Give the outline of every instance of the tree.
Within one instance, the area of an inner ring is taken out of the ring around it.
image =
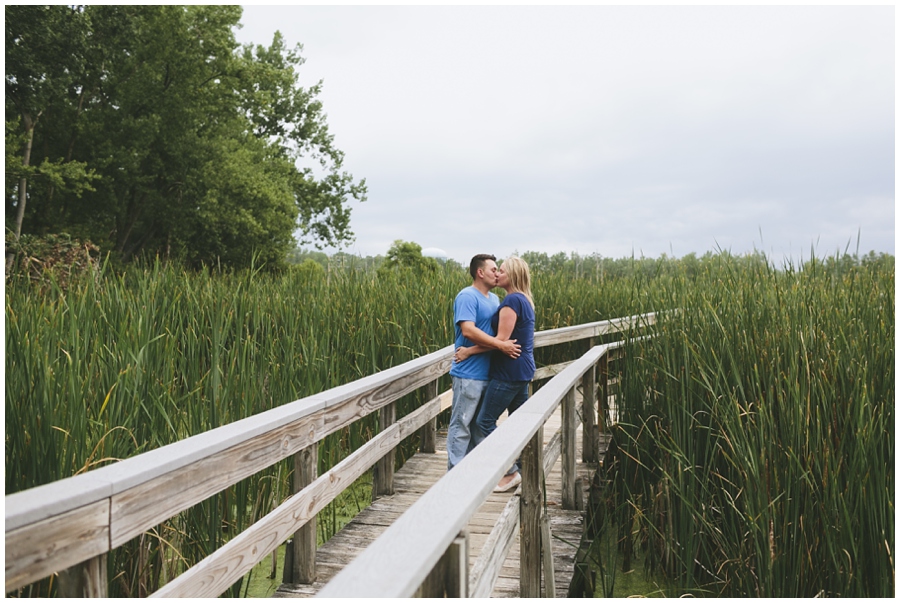
[[[396,270],[416,270],[437,271],[439,267],[437,260],[422,255],[422,246],[414,242],[408,242],[396,239],[389,249],[385,260],[378,272],[383,274],[387,271]]]
[[[45,160],[38,169],[34,169],[31,161],[35,131],[44,113],[65,102],[67,94],[82,71],[81,58],[85,42],[86,22],[83,12],[78,9],[65,6],[29,6],[6,6],[6,25],[5,84],[7,108],[6,122],[7,170],[7,201],[11,199],[10,181],[16,183],[16,196],[15,239],[20,237],[27,203],[29,179],[38,174],[46,177],[53,187],[60,189],[70,184],[69,189],[77,195],[89,188],[94,175],[83,163],[71,161],[71,157],[51,162]],[[16,161],[10,151],[21,153],[20,161]]]
[[[11,145],[27,164],[29,148],[40,157],[43,166],[62,166],[40,189],[7,180],[7,220],[16,212],[23,214],[25,230],[36,233],[65,231],[89,239],[126,260],[145,252],[180,257],[191,263],[221,262],[237,266],[249,264],[253,257],[280,264],[294,246],[293,233],[298,229],[307,243],[338,246],[351,240],[349,200],[365,201],[366,185],[342,170],[343,157],[329,133],[321,103],[316,99],[322,83],[307,89],[298,84],[297,68],[302,65],[301,48],[288,49],[278,33],[269,47],[238,47],[233,33],[242,13],[238,6],[186,6],[94,5],[81,8],[51,7],[6,7],[7,47],[7,167]],[[63,32],[69,41],[47,45],[42,36]],[[24,115],[39,114],[42,128],[29,127]]]

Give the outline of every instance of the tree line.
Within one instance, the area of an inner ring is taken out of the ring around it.
[[[240,6],[139,6],[6,6],[6,199],[7,253],[24,237],[62,233],[88,241],[124,262],[143,255],[159,255],[192,264],[217,263],[240,267],[256,263],[283,264],[299,238],[301,243],[338,246],[352,240],[349,203],[366,199],[366,183],[343,170],[343,154],[334,144],[319,97],[322,82],[308,87],[300,86],[297,69],[303,64],[302,47],[289,48],[277,32],[270,45],[239,45],[233,36],[242,14]]]
[[[724,255],[748,266],[768,266],[774,270],[782,269],[799,270],[805,269],[820,270],[840,276],[857,267],[865,267],[894,269],[894,255],[871,251],[864,255],[844,253],[820,258],[812,258],[801,263],[776,266],[771,259],[759,251],[735,256],[726,250],[698,255],[692,252],[680,257],[672,257],[664,253],[658,258],[639,256],[612,258],[596,253],[585,255],[575,253],[517,252],[528,264],[533,274],[558,274],[599,283],[607,279],[640,277],[649,278],[680,275],[693,279]],[[320,251],[296,249],[289,254],[288,263],[295,265],[318,265],[325,270],[358,270],[383,274],[388,272],[448,270],[467,272],[468,266],[451,259],[441,262],[422,255],[422,246],[414,242],[396,240],[384,255],[363,256],[340,252],[329,255]]]

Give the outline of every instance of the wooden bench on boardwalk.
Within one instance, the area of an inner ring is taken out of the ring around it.
[[[219,596],[288,538],[292,544],[291,583],[315,583],[317,573],[315,515],[374,465],[374,493],[389,496],[395,488],[394,448],[405,438],[422,429],[423,449],[435,458],[436,418],[443,408],[436,381],[449,370],[452,346],[393,368],[88,473],[5,497],[6,592],[59,572],[61,594],[69,596],[107,596],[106,555],[111,550],[224,489],[288,457],[294,457],[294,496],[150,596]],[[577,504],[576,459],[576,387],[595,393],[595,374],[606,375],[610,352],[625,345],[623,340],[594,346],[597,337],[612,333],[630,333],[653,324],[656,315],[650,314],[539,332],[535,336],[535,347],[588,339],[590,351],[573,362],[542,369],[545,377],[558,373],[453,470],[443,475],[320,591],[321,596],[410,596],[415,595],[486,596],[503,581],[502,564],[516,532],[520,534],[519,596],[540,596],[542,568],[551,566],[543,560],[541,543],[549,541],[541,477],[550,471],[543,461],[559,451],[561,507],[574,510]],[[474,560],[475,540],[469,526],[514,458],[521,456],[523,481],[517,503],[504,505],[504,517]],[[381,426],[380,433],[322,476],[316,476],[318,441],[377,410]],[[429,401],[404,417],[396,418],[395,401],[420,388],[427,388]],[[583,399],[584,433],[593,434],[596,420],[595,395]],[[545,444],[543,434],[559,407],[562,424],[556,436]],[[598,459],[593,437],[584,438],[584,459]],[[599,400],[606,400],[605,379],[601,378]]]

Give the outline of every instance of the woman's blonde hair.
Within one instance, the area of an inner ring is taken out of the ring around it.
[[[517,256],[511,256],[502,262],[502,268],[508,275],[510,286],[512,291],[522,293],[527,299],[534,310],[534,303],[531,291],[530,280],[530,273],[528,265],[524,260]]]

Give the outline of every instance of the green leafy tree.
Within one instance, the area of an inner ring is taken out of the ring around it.
[[[65,231],[116,252],[124,261],[145,252],[180,257],[190,263],[221,262],[239,267],[256,259],[281,264],[294,246],[293,233],[298,230],[306,243],[338,246],[351,240],[349,201],[366,199],[365,180],[357,182],[342,167],[343,156],[329,134],[321,103],[316,99],[322,83],[307,89],[299,85],[297,70],[303,63],[299,48],[288,49],[279,33],[270,46],[238,47],[233,34],[242,14],[239,6],[93,6],[81,7],[6,7],[7,47],[7,164],[29,164],[29,151],[40,156],[46,183],[40,188],[7,179],[7,221],[16,212],[23,214],[23,228],[36,234]],[[46,44],[41,33],[68,32],[58,43]],[[40,116],[41,129],[33,126],[33,114]]]
[[[49,190],[67,190],[78,196],[85,190],[90,190],[90,182],[96,175],[81,162],[73,162],[70,156],[57,157],[53,161],[46,158],[38,167],[32,166],[35,132],[43,117],[68,102],[75,83],[83,72],[82,59],[86,42],[87,22],[81,10],[66,6],[6,6],[5,58],[6,124],[6,180],[7,214],[15,194],[15,238],[20,236],[28,199],[28,182],[43,177]]]
[[[436,259],[422,256],[422,248],[418,243],[395,240],[387,252],[384,262],[380,265],[377,271],[382,277],[387,277],[389,273],[400,272],[419,271],[436,272],[440,267]]]

